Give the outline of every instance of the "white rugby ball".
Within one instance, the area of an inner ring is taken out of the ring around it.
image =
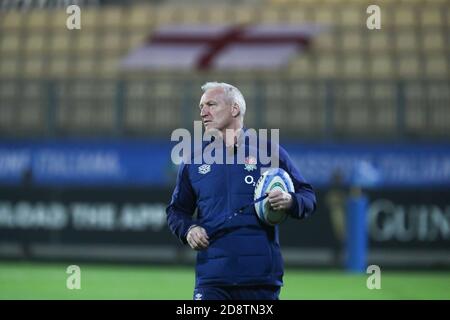
[[[272,168],[263,173],[256,184],[254,194],[254,201],[262,197],[267,193],[274,190],[279,190],[287,192],[294,192],[294,188],[293,183],[288,173],[284,170],[280,168]],[[277,225],[286,219],[288,215],[285,210],[274,210],[272,209],[267,197],[265,199],[254,204],[254,205],[258,218],[264,223],[271,226]]]

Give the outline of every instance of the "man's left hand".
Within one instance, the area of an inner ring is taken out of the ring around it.
[[[290,209],[293,203],[292,195],[290,193],[279,190],[274,190],[268,193],[268,200],[274,210],[285,210]]]

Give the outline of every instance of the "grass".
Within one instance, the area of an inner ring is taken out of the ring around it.
[[[66,286],[66,280],[70,275],[65,272],[69,264],[58,264],[4,262],[0,264],[0,299],[134,299],[139,300],[143,299],[156,300],[168,299],[172,300],[191,299],[194,282],[194,268],[179,267],[103,265],[91,264],[80,264],[81,272],[81,290],[69,290]],[[380,290],[366,288],[367,274],[349,274],[342,271],[316,271],[297,269],[289,269],[285,271],[284,285],[280,298],[297,300],[312,299],[424,299],[450,299],[450,272],[394,272],[382,271]]]

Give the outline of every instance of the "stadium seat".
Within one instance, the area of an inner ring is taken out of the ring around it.
[[[84,31],[80,33],[83,34],[90,32],[88,33],[95,32],[95,29],[99,27],[101,25],[105,22],[101,20],[105,17],[103,17],[100,12],[104,11],[93,8],[89,8],[87,9],[83,9],[81,13],[81,30],[83,30]]]
[[[405,54],[398,57],[398,75],[403,78],[416,78],[423,74],[420,58],[417,55],[413,54]]]
[[[124,53],[122,47],[122,39],[124,39],[125,38],[121,35],[120,31],[114,30],[109,30],[104,32],[103,31],[102,37],[99,41],[100,45],[100,50],[104,52],[108,52],[111,55],[115,55],[113,56],[125,54]]]
[[[297,8],[299,7],[293,7],[292,9],[287,11],[286,14],[286,21],[290,23],[290,24],[307,23],[311,23],[312,21],[312,16],[311,12],[312,12],[311,8],[307,7]]]
[[[336,51],[338,47],[338,41],[336,31],[332,29],[324,32],[318,35],[313,41],[313,46],[315,50],[316,51],[321,53],[326,52],[330,54],[335,54]]]
[[[362,54],[354,54],[350,55],[346,55],[346,56],[342,58],[342,70],[341,76],[348,78],[352,78],[361,77],[369,70],[365,60]]]
[[[433,52],[431,53],[441,52],[445,55],[444,51],[445,45],[445,34],[443,33],[441,28],[438,29],[434,28],[427,28],[422,31],[422,50],[425,52]]]
[[[18,109],[14,106],[13,101],[15,100],[2,100],[2,102],[0,105],[0,132],[3,132],[13,130],[15,120],[16,116],[16,110]]]
[[[123,19],[123,11],[120,7],[116,6],[105,6],[99,10],[97,15],[98,23],[105,29],[109,29],[109,30],[122,27],[127,26],[127,20]]]
[[[42,31],[44,30],[43,29],[47,28],[48,19],[48,15],[46,10],[34,10],[27,14],[26,13],[26,18],[25,18],[27,22],[26,26],[27,26],[29,30],[37,31],[38,28]]]
[[[418,13],[417,15],[418,10],[417,7],[408,5],[400,5],[402,6],[395,7],[394,15],[393,16],[394,20],[394,25],[397,27],[404,27],[409,28],[416,25],[416,24],[418,20]]]
[[[345,32],[341,37],[341,46],[342,50],[343,50],[350,53],[351,52],[358,52],[362,50],[363,46],[363,34],[360,32]]]
[[[285,13],[286,11],[277,7],[269,6],[266,9],[261,11],[260,14],[259,19],[265,23],[270,24],[282,23],[284,21],[285,17]]]
[[[257,9],[256,11],[253,7],[247,5],[247,6],[236,7],[231,9],[230,16],[229,14],[227,18],[229,22],[230,23],[243,24],[256,23],[261,22],[261,21],[257,19],[261,19],[261,17],[257,15],[259,14]],[[278,22],[275,19],[274,22]],[[225,23],[227,22],[226,20]]]
[[[385,30],[382,29],[382,30],[374,32],[370,32],[366,35],[368,48],[370,53],[375,57],[379,54],[380,54],[391,51],[392,49],[392,36],[389,31]]]
[[[370,61],[370,73],[371,77],[376,78],[382,78],[387,79],[392,78],[395,74],[395,70],[394,61],[392,55],[379,53],[373,55]]]
[[[169,5],[166,5],[158,7],[153,17],[154,20],[156,25],[166,25],[180,23],[179,19],[181,14],[182,14],[181,10],[177,7]]]
[[[447,57],[443,55],[428,55],[425,59],[425,72],[426,76],[432,79],[438,78],[447,79],[449,78],[449,70],[448,57]]]
[[[326,6],[322,5],[317,8],[315,8],[314,13],[314,22],[316,23],[325,25],[330,26],[336,26],[339,22],[338,18],[339,18],[337,14],[336,13],[338,6]],[[315,7],[314,5],[313,8]]]
[[[25,14],[22,12],[10,11],[2,14],[2,20],[0,20],[1,29],[2,28],[3,28],[9,31],[12,30],[16,30],[21,29],[23,25],[25,20],[24,18]]]
[[[49,47],[52,54],[68,54],[73,44],[75,37],[75,33],[71,33],[66,30],[62,30],[61,32],[57,32],[53,33],[49,40]]]
[[[144,29],[154,25],[154,11],[151,6],[136,5],[131,7],[130,8],[126,17],[129,30]]]
[[[49,61],[49,76],[54,77],[60,77],[67,76],[69,71],[70,60],[69,59],[68,60],[66,55],[53,55],[51,61]]]
[[[76,48],[77,53],[82,55],[83,54],[93,53],[96,49],[98,44],[98,40],[99,42],[101,40],[97,38],[97,32],[83,32],[78,35],[78,37],[76,43]]]
[[[443,25],[443,16],[444,12],[442,12],[442,8],[438,6],[433,6],[428,8],[426,7],[421,11],[420,18],[420,22],[423,27],[442,27]]]
[[[24,76],[29,77],[38,78],[42,76],[44,72],[44,57],[42,56],[28,56],[26,60],[23,62],[24,70]]]
[[[41,54],[46,44],[46,42],[45,44],[46,38],[44,34],[40,32],[36,32],[31,34],[25,39],[24,50],[25,50],[25,54]]]
[[[356,29],[358,27],[365,27],[367,17],[366,12],[366,8],[362,6],[351,6],[347,4],[338,7],[340,12],[340,20],[341,18],[340,24],[344,27],[352,27]]]
[[[416,52],[418,49],[419,44],[419,40],[417,32],[413,29],[411,28],[412,29],[401,30],[397,31],[395,37],[395,48],[398,52],[402,53],[411,52]]]
[[[317,58],[317,76],[320,78],[333,78],[336,76],[338,69],[338,59],[335,54],[320,54]]]
[[[21,42],[20,34],[18,32],[14,31],[9,31],[11,32],[5,33],[0,37],[0,44],[1,42],[0,51],[0,55],[3,57],[4,54],[6,56],[11,54],[16,55],[20,48]]]

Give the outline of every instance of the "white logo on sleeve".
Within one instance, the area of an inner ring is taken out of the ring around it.
[[[200,174],[205,174],[211,171],[211,166],[209,164],[205,164],[201,166],[198,169]]]

